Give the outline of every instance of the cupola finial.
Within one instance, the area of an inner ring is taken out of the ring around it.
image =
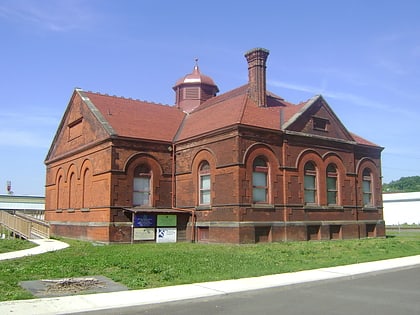
[[[173,88],[176,92],[175,101],[175,105],[182,110],[187,113],[191,112],[200,105],[209,99],[215,96],[219,90],[217,86],[211,78],[201,73],[199,69],[198,62],[199,58],[194,58],[195,63],[193,71],[189,74],[178,80]]]

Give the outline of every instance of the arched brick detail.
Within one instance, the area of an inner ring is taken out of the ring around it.
[[[64,202],[65,198],[65,181],[66,181],[65,177],[65,173],[63,169],[64,168],[59,168],[56,175],[55,186],[55,192],[56,192],[55,196],[55,200],[56,201],[51,204],[55,204],[56,209],[63,209],[65,206]]]
[[[296,168],[303,173],[303,169],[305,164],[309,161],[313,161],[316,165],[317,167],[321,167],[323,163],[323,159],[319,154],[319,153],[311,149],[307,149],[309,150],[303,150],[298,156],[296,160]]]
[[[357,177],[357,204],[363,206],[363,190],[362,186],[363,180],[363,173],[365,169],[369,168],[371,172],[373,182],[372,185],[372,191],[373,197],[372,195],[373,206],[375,207],[382,204],[382,191],[380,175],[379,171],[380,169],[375,163],[374,161],[368,158],[363,158],[358,162],[356,167]]]
[[[134,172],[137,167],[144,164],[149,166],[152,174],[151,189],[152,193],[151,206],[155,207],[157,202],[160,198],[159,193],[160,182],[162,175],[162,167],[155,158],[150,155],[146,154],[136,154],[130,158],[129,163],[126,164],[127,167],[125,171],[126,173],[126,179],[128,191],[130,192],[127,197],[129,198],[129,204],[133,205],[133,190]]]
[[[80,173],[79,175],[78,170],[75,164],[71,164],[68,169],[67,172],[66,179],[67,179],[66,181],[68,182],[72,173],[74,173],[76,177],[76,179],[79,179],[80,177]]]
[[[328,167],[330,164],[334,164],[336,166],[338,175],[337,181],[338,189],[338,205],[342,205],[343,203],[343,195],[345,187],[344,180],[345,180],[347,171],[346,170],[343,162],[340,156],[332,152],[328,152],[330,153],[325,154],[323,158],[324,160],[324,166],[325,170],[323,176],[326,176],[326,171]],[[327,189],[326,186],[325,184],[325,189]],[[326,202],[328,203],[327,199]]]
[[[92,164],[90,160],[86,159],[82,164],[81,171],[81,181],[80,179],[81,185],[81,207],[84,208],[89,208],[93,206],[93,168]]]
[[[81,202],[79,187],[79,178],[78,170],[75,164],[71,164],[68,170],[67,174],[67,178],[68,204],[67,208],[79,208],[80,206],[80,200]]]
[[[213,151],[207,148],[199,151],[195,154],[191,162],[191,171],[193,171],[198,167],[201,162],[201,161],[206,160],[215,167],[216,167],[217,164],[216,155]]]
[[[211,193],[211,205],[214,197],[214,188],[216,168],[216,159],[214,154],[211,150],[203,149],[198,152],[194,157],[191,164],[191,169],[193,185],[194,188],[192,192],[193,198],[195,205],[199,205],[199,168],[202,162],[206,160],[209,164],[210,168]]]
[[[326,171],[326,167],[322,158],[316,151],[312,150],[304,150],[298,157],[297,161],[298,175],[300,186],[301,188],[299,194],[302,204],[304,204],[304,180],[305,172],[304,170],[306,163],[311,162],[314,164],[316,171],[316,196],[317,204],[321,205],[326,203],[326,197],[324,193],[322,188],[326,186],[326,180],[324,175]]]
[[[142,163],[137,161],[141,160],[147,160],[152,162],[150,163],[155,163],[155,166],[159,168],[159,174],[163,174],[163,169],[162,167],[154,156],[148,153],[144,152],[138,152],[134,154],[133,154],[127,158],[123,168],[125,172],[129,172],[129,168],[131,168],[133,172],[134,170],[137,166],[141,164]],[[134,166],[132,165],[135,164]]]
[[[253,186],[252,180],[253,168],[253,164],[254,160],[258,157],[264,158],[267,163],[269,169],[268,172],[268,204],[274,204],[275,195],[280,192],[274,190],[281,190],[274,188],[280,186],[276,184],[277,176],[276,176],[279,172],[280,164],[276,156],[270,147],[264,144],[258,144],[251,145],[247,150],[244,156],[245,160],[244,162],[245,168],[245,179],[247,182],[248,191],[246,194],[247,202],[251,203],[253,202],[252,198]]]
[[[81,179],[84,173],[86,168],[89,168],[92,172],[92,174],[94,174],[93,167],[93,165],[90,159],[86,159],[82,162],[80,170],[80,177]]]
[[[318,180],[319,180],[320,174],[324,174],[326,169],[326,167],[322,158],[318,153],[312,150],[306,150],[300,154],[297,161],[297,167],[299,174],[299,178],[304,178],[304,167],[306,163],[310,161],[314,163],[315,167],[316,167]]]
[[[60,176],[64,178],[65,180],[65,172],[63,168],[61,166],[57,171],[55,175],[55,183],[56,185]]]

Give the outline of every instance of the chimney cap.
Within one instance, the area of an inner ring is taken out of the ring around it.
[[[256,48],[255,48],[248,50],[245,54],[245,56],[253,53],[256,52],[260,51],[265,53],[268,54],[269,54],[269,50],[264,48],[258,47]]]

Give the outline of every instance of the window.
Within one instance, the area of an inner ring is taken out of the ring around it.
[[[373,205],[372,200],[372,175],[371,170],[367,168],[363,172],[362,186],[363,196],[363,205],[366,206],[371,206]]]
[[[252,181],[253,189],[253,203],[268,203],[268,166],[266,162],[262,157],[259,157],[254,160],[253,167]]]
[[[327,168],[327,203],[330,205],[334,205],[338,204],[337,195],[338,197],[337,177],[338,177],[337,173],[337,169],[335,165],[333,164],[329,164]]]
[[[205,161],[201,163],[199,171],[199,201],[200,205],[209,205],[211,200],[211,184],[210,171],[210,167],[209,162]]]
[[[134,176],[133,191],[133,206],[151,206],[151,189],[152,173],[150,169],[147,165],[141,165],[136,168]]]
[[[305,164],[304,171],[304,200],[305,204],[313,204],[317,203],[316,192],[317,192],[316,183],[316,170],[315,166],[312,162],[308,162]]]
[[[313,129],[318,130],[327,131],[327,125],[329,121],[327,119],[318,117],[313,117]]]

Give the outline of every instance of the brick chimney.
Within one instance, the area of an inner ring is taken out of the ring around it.
[[[269,51],[263,48],[254,48],[245,53],[246,58],[248,63],[249,89],[249,94],[250,98],[256,102],[259,107],[264,107],[267,105],[266,98],[266,61],[269,54]]]

